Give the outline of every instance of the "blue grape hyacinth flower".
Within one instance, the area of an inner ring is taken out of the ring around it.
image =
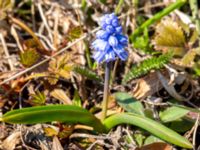
[[[127,37],[123,35],[122,30],[122,26],[121,26],[117,17],[114,13],[110,14],[107,14],[102,17],[100,22],[101,30],[99,30],[96,34],[96,39],[92,44],[92,46],[95,50],[95,54],[94,52],[93,58],[99,63],[104,62],[102,61],[109,62],[114,61],[118,57],[123,61],[127,60],[128,54],[126,50],[125,52],[125,48],[128,44],[128,39]]]

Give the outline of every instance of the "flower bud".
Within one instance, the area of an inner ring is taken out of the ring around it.
[[[109,33],[103,30],[99,30],[96,34],[97,39],[98,38],[107,40],[109,36]]]
[[[106,30],[108,33],[112,33],[116,30],[110,25],[107,25],[109,26],[106,26]]]
[[[110,36],[108,40],[109,45],[113,46],[111,47],[116,47],[118,45],[118,41],[116,37],[114,36]]]

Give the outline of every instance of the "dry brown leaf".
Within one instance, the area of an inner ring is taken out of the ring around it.
[[[195,50],[192,49],[188,51],[184,56],[181,61],[184,66],[188,66],[192,67],[194,64],[194,59],[196,55],[196,54]]]
[[[188,100],[192,98],[190,97],[194,94],[192,94],[187,98],[186,98],[182,96],[178,93],[177,92],[174,86],[174,84],[169,84],[169,79],[168,79],[158,71],[157,73],[158,77],[158,81],[159,79],[162,85],[169,94],[177,100],[182,101],[188,101]]]
[[[156,74],[156,72],[153,72],[151,73],[145,77],[141,79],[140,78],[137,82],[136,88],[133,91],[133,96],[138,99],[144,98],[157,92],[162,88],[162,85],[160,83]]]
[[[49,149],[45,143],[40,140],[39,141],[39,145],[41,150],[49,150]]]
[[[56,78],[48,78],[49,82],[52,84],[56,84],[58,79],[57,78],[62,77],[66,79],[70,79],[71,75],[71,71],[72,71],[74,66],[74,62],[72,60],[75,58],[70,54],[72,53],[66,53],[66,54],[59,56],[49,62],[49,67],[48,69],[50,73],[48,74],[52,75],[51,74],[56,77]]]
[[[17,144],[19,144],[20,140],[20,134],[22,134],[18,131],[19,132],[14,132],[4,140],[2,144],[2,148],[5,150],[14,150]]]
[[[166,143],[161,142],[158,142],[150,144],[140,147],[142,148],[136,148],[136,150],[172,150],[172,146]]]
[[[50,93],[51,95],[52,96],[57,99],[59,100],[64,104],[72,104],[72,102],[65,92],[61,89],[55,89]]]
[[[15,75],[17,71],[10,71],[6,72],[0,72],[0,78],[1,80],[4,79],[8,78],[14,75],[14,73]],[[1,56],[1,52],[0,54]]]
[[[53,141],[53,145],[52,149],[55,150],[64,150],[58,138],[59,137],[54,136]]]
[[[69,137],[72,133],[74,130],[74,125],[62,125],[61,129],[60,127],[60,132],[58,133],[58,137],[62,139],[65,138]]]
[[[183,64],[182,59],[177,59],[175,58],[171,60],[171,63],[175,65],[177,66],[175,67],[178,67],[180,69],[184,67],[186,67],[190,68],[191,66],[191,64]]]
[[[52,127],[44,127],[44,131],[46,136],[51,136],[49,137],[58,135],[59,132],[58,129],[56,129]]]

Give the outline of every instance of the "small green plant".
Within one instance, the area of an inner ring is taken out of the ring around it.
[[[20,61],[25,67],[29,67],[36,63],[39,59],[40,58],[40,54],[33,48],[29,49],[28,49],[23,52],[20,52],[19,56],[20,54]]]

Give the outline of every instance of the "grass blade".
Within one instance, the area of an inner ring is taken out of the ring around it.
[[[160,115],[160,117],[161,121],[166,123],[167,122],[171,122],[179,119],[186,115],[189,111],[189,110],[182,108],[174,106],[173,106],[171,107],[170,107],[163,111],[161,111],[159,115]]]
[[[127,93],[123,92],[117,92],[116,94],[115,92],[115,97],[117,102],[122,108],[128,112],[133,113],[135,113],[143,116],[145,115],[144,112],[144,108],[141,102],[133,97]]]

